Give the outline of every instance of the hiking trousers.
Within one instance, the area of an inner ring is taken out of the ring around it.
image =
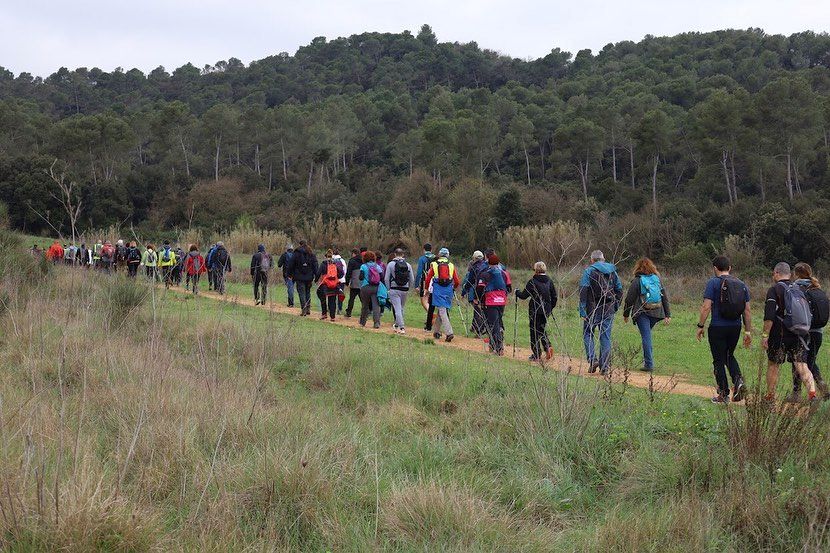
[[[192,275],[187,274],[187,278],[188,284],[192,284],[192,293],[197,296],[198,292],[198,286],[200,278],[200,274],[196,273],[198,274]]]
[[[477,297],[477,301],[472,303],[473,311],[473,318],[471,326],[471,331],[477,336],[482,336],[486,335],[487,329],[483,303],[483,299]]]
[[[253,289],[255,301],[265,303],[267,296],[268,277],[266,272],[257,271],[253,277]]]
[[[337,310],[337,304],[338,294],[327,293],[327,289],[322,286],[319,286],[316,293],[320,301],[322,316],[324,317],[328,315],[334,321]]]
[[[388,293],[390,302],[392,307],[395,318],[395,323],[398,328],[403,329],[405,328],[404,313],[404,307],[407,299],[408,293],[407,291],[390,289]]]
[[[214,271],[214,291],[216,291],[221,295],[225,294],[225,273],[223,269],[219,269]]]
[[[593,314],[588,320],[583,322],[583,338],[586,355],[588,362],[594,364],[598,363],[601,370],[606,371],[610,368],[611,352],[612,347],[611,338],[614,317],[615,313],[612,312],[604,316],[600,313]],[[597,333],[599,336],[600,355],[598,360],[596,353],[596,339]]]
[[[428,296],[428,303],[427,316],[425,325],[424,329],[427,331],[432,331],[434,318],[435,318],[435,308],[432,302],[432,295],[431,292]]]
[[[440,327],[443,334],[449,336],[454,334],[449,315],[449,308],[443,307],[438,307],[437,310],[440,323]]]
[[[498,354],[504,351],[504,337],[503,320],[504,306],[485,306],[484,311],[487,329],[487,334],[490,339],[490,349]]]
[[[136,263],[131,263],[127,265],[128,276],[134,279],[137,275],[138,268],[138,264]]]
[[[822,376],[817,361],[817,356],[823,341],[823,332],[819,330],[815,330],[810,332],[809,350],[806,352],[807,364],[816,384],[823,382]],[[793,391],[799,393],[801,386],[801,380],[798,374],[793,367]]]
[[[644,369],[654,369],[653,349],[652,328],[661,320],[644,314],[640,314],[633,320],[638,329],[641,336],[642,349],[644,360]]]
[[[287,291],[288,307],[294,307],[294,300],[295,284],[293,279],[284,277],[284,281],[286,286]]]
[[[154,266],[145,266],[145,273],[146,277],[154,281],[155,281],[156,277],[156,267]]]
[[[164,283],[167,289],[172,283],[172,272],[173,266],[162,266],[161,269],[162,275],[162,279]]]
[[[355,298],[358,298],[360,295],[360,288],[349,288],[349,296],[347,305],[346,310],[346,316],[351,318],[354,308]]]
[[[359,323],[364,327],[368,319],[369,312],[371,311],[374,325],[379,327],[381,318],[381,311],[377,295],[378,289],[378,285],[368,285],[360,288],[360,297],[362,305]]]
[[[530,335],[531,349],[534,357],[541,359],[546,353],[551,346],[546,330],[546,326],[548,317],[543,313],[535,313],[530,315],[529,320]]]
[[[708,326],[708,339],[713,360],[713,370],[719,396],[727,396],[730,389],[726,374],[727,368],[731,377],[734,386],[743,380],[739,365],[734,354],[740,338],[741,326]]]
[[[312,281],[295,281],[301,312],[305,314],[310,314],[311,306],[311,291]]]

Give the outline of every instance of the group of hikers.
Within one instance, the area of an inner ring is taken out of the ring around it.
[[[296,290],[301,316],[311,316],[312,290],[316,286],[321,319],[334,321],[338,315],[353,317],[356,299],[360,299],[359,324],[366,327],[371,317],[374,330],[380,328],[383,311],[392,311],[394,332],[406,335],[405,309],[408,296],[415,290],[426,313],[424,329],[437,340],[453,341],[455,335],[449,313],[454,304],[462,306],[458,292],[473,308],[468,331],[488,344],[489,352],[503,357],[505,350],[503,314],[511,294],[527,302],[532,362],[552,359],[554,352],[546,327],[559,298],[544,261],[536,262],[526,286],[514,290],[511,276],[494,250],[474,251],[462,279],[445,246],[434,253],[432,244],[425,244],[414,268],[403,249],[397,248],[387,255],[364,248],[353,248],[347,261],[336,248],[328,249],[322,262],[304,240],[295,248],[290,243],[275,262],[261,243],[251,258],[250,271],[256,305],[266,305],[269,273],[275,267],[281,269],[289,307],[294,307]],[[793,268],[783,262],[775,266],[772,276],[774,283],[766,294],[762,343],[768,359],[766,400],[774,400],[780,365],[790,361],[793,367],[793,389],[787,400],[800,401],[802,384],[807,390],[809,401],[830,398],[830,392],[821,377],[817,356],[830,314],[830,303],[808,263],[798,263]],[[652,330],[658,323],[671,324],[671,305],[658,269],[648,257],[637,260],[626,292],[615,265],[606,261],[602,251],[594,250],[580,278],[578,307],[589,373],[609,374],[611,369],[612,331],[617,312],[622,308],[624,323],[632,322],[640,332],[644,372],[655,370]],[[65,246],[56,241],[45,253],[36,246],[31,251],[53,262],[90,267],[113,273],[125,268],[129,276],[135,277],[143,265],[147,278],[177,287],[185,274],[185,287],[197,295],[202,274],[208,274],[208,288],[224,295],[226,275],[232,271],[231,257],[221,241],[211,245],[204,257],[196,244],[189,246],[187,253],[165,241],[160,251],[150,244],[140,253],[135,241],[97,242],[92,248]],[[712,260],[714,276],[706,283],[697,328],[697,340],[708,337],[717,392],[711,401],[718,403],[743,400],[748,392],[735,353],[743,333],[743,346],[751,347],[753,332],[748,285],[732,275],[731,262],[722,255]]]

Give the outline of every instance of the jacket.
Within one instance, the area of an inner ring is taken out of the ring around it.
[[[141,254],[138,249],[138,248],[130,246],[127,250],[126,258],[129,265],[137,265],[141,263]]]
[[[147,267],[156,267],[158,263],[158,253],[154,250],[146,249],[142,255],[142,259],[141,264]]]
[[[428,269],[428,265],[436,259],[436,255],[431,252],[427,252],[418,259],[416,275],[416,287],[426,289],[430,285],[426,281],[426,276]]]
[[[552,280],[545,274],[535,274],[527,283],[523,290],[516,290],[516,296],[520,299],[530,299],[528,306],[529,316],[531,320],[537,316],[542,315],[546,318],[550,316],[558,301],[558,297],[557,292]]]
[[[212,256],[210,268],[215,271],[222,270],[225,272],[232,272],[232,264],[231,257],[224,246],[217,246]]]
[[[490,266],[480,274],[479,286],[483,286],[484,305],[490,307],[503,306],[506,302],[506,296],[512,289],[512,282],[509,273],[500,266]],[[499,300],[503,297],[503,301]]]
[[[360,270],[363,263],[361,257],[358,255],[350,258],[347,264],[346,271],[349,287],[352,289],[359,289],[361,286]]]
[[[203,256],[197,251],[190,251],[185,257],[184,268],[187,274],[191,276],[199,275],[203,274],[207,271],[206,262]]]
[[[205,257],[206,263],[208,270],[213,270],[213,258],[215,254],[217,248],[214,244],[209,250],[206,256]]]
[[[54,262],[55,261],[63,260],[64,256],[64,250],[58,242],[54,242],[48,249],[46,253],[46,259]]]
[[[295,250],[291,263],[291,269],[290,274],[294,281],[311,282],[315,280],[318,272],[318,264],[316,256],[308,248]]]
[[[339,265],[343,272],[343,274],[340,279],[340,284],[345,284],[346,280],[346,274],[347,264],[345,260],[338,254],[334,254],[331,260],[335,261]]]
[[[626,318],[630,316],[634,319],[640,315],[645,314],[653,318],[660,320],[671,317],[670,303],[661,279],[660,283],[661,287],[661,307],[651,310],[645,310],[643,306],[643,296],[641,292],[641,274],[637,274],[631,282],[625,298],[623,314]]]
[[[263,256],[270,257],[266,252],[259,252],[259,251],[252,255],[250,270],[250,275],[255,276],[259,272],[265,273],[270,269],[271,265],[269,262],[267,268],[262,268],[262,262]]]
[[[599,317],[604,318],[617,312],[622,299],[622,285],[617,274],[616,268],[613,264],[605,262],[595,262],[585,269],[579,282],[580,292],[579,313],[581,317]],[[605,282],[608,282],[608,288],[605,287]]]
[[[370,268],[372,265],[376,266],[378,271],[380,274],[380,283],[383,283],[384,275],[380,265],[375,262],[369,262],[361,265],[359,272],[359,275],[361,287],[369,286],[373,285],[369,283],[369,276]]]
[[[388,265],[385,272],[384,283],[388,290],[407,291],[415,286],[415,275],[411,266],[403,257],[393,259]],[[398,264],[405,264],[408,270],[408,278],[405,285],[399,285],[395,280],[395,271]]]
[[[289,251],[287,250],[280,255],[277,262],[277,267],[282,269],[282,274],[284,279],[291,278],[290,270],[291,268],[291,264],[294,254],[294,250]]]
[[[463,296],[465,296],[470,303],[479,298],[479,294],[480,290],[478,286],[479,279],[482,271],[486,270],[488,266],[487,261],[482,260],[469,263],[467,274],[466,273],[461,292]]]
[[[437,258],[431,263],[424,282],[426,287],[431,290],[432,306],[440,308],[451,308],[454,297],[454,290],[460,286],[460,279],[454,265],[444,257]],[[437,283],[438,264],[444,262],[448,263],[449,275],[451,281],[449,285],[441,285]]]
[[[438,284],[432,281],[437,277],[438,267],[439,263],[446,262],[449,268],[450,279],[452,280],[451,285],[453,289],[458,288],[461,284],[460,279],[453,263],[449,262],[447,258],[441,257],[443,258],[436,258],[430,265],[424,282],[428,289],[431,285],[433,288]]]
[[[175,251],[168,247],[165,247],[158,255],[158,265],[161,267],[171,267],[176,265],[177,261]],[[165,261],[165,256],[167,258]]]

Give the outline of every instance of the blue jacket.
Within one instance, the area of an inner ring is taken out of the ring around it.
[[[622,284],[618,276],[615,265],[605,262],[595,262],[584,270],[579,284],[580,292],[579,313],[581,317],[598,316],[603,318],[616,312],[622,299],[623,289]],[[602,293],[601,280],[606,280],[611,283],[611,288]]]
[[[418,260],[415,283],[415,287],[421,287],[428,271],[428,264],[438,258],[437,256],[430,251],[430,257],[427,256],[427,254],[422,255]]]
[[[489,267],[485,260],[480,260],[469,265],[467,273],[464,279],[461,292],[463,296],[465,296],[469,302],[473,302],[476,298],[476,291],[481,273]]]
[[[360,268],[360,283],[361,287],[370,286],[369,279],[369,269],[370,265],[376,265],[380,274],[380,283],[382,283],[384,275],[380,265],[375,262],[371,262],[362,264]]]
[[[209,251],[207,255],[205,260],[206,262],[206,267],[209,269],[213,269],[213,257],[215,253],[216,249],[216,248],[215,244]]]

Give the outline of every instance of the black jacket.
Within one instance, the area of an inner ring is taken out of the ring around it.
[[[315,255],[308,248],[295,250],[291,264],[290,273],[294,281],[311,282],[315,280],[318,270],[318,263]]]
[[[212,260],[213,270],[219,270],[224,268],[224,272],[232,272],[232,264],[231,257],[224,246],[219,246],[215,251]]]
[[[282,268],[282,272],[283,278],[290,278],[291,276],[290,269],[291,271],[291,263],[293,259],[294,255],[294,250],[286,251],[281,254],[277,262],[277,267]]]
[[[536,274],[527,283],[524,290],[516,290],[516,296],[521,299],[531,299],[528,306],[529,314],[531,320],[534,316],[543,315],[548,318],[557,304],[558,298],[557,292],[552,281],[547,275],[541,274]]]
[[[259,272],[266,273],[269,268],[270,270],[270,263],[267,269],[262,269],[262,262],[263,256],[270,256],[265,252],[259,252],[259,251],[252,255],[250,270],[251,276],[255,276]]]
[[[346,273],[346,282],[350,288],[356,289],[360,289],[360,281],[359,274],[360,268],[363,262],[361,257],[358,255],[350,258],[347,264]]]

